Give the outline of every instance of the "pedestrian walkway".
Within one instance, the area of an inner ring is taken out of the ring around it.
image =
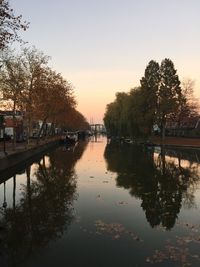
[[[45,139],[41,139],[39,143],[40,144],[37,144],[37,140],[35,139],[30,140],[28,145],[27,146],[26,142],[18,143],[16,143],[15,149],[13,149],[13,145],[12,141],[6,141],[5,144],[5,149],[4,148],[4,143],[2,140],[0,143],[0,159],[8,156],[9,155],[21,152],[31,148],[36,147],[40,145],[42,145],[52,141],[57,140],[61,137],[58,136],[54,136],[56,137],[50,137]],[[5,151],[4,153],[4,149]]]

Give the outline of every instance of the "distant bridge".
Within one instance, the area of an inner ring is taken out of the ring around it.
[[[105,133],[106,131],[105,126],[102,124],[90,124],[90,130],[95,133]]]

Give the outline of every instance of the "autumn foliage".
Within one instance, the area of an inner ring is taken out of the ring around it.
[[[74,88],[68,81],[63,78],[61,74],[51,69],[48,65],[49,58],[40,51],[33,47],[23,49],[18,55],[8,50],[2,54],[2,59],[3,65],[0,72],[0,87],[2,98],[1,104],[7,105],[13,112],[14,115],[17,110],[19,110],[23,113],[24,117],[25,130],[28,137],[32,136],[33,132],[32,126],[34,122],[41,121],[43,126],[40,130],[40,134],[47,123],[51,123],[52,127],[52,134],[54,128],[76,130],[88,129],[88,123],[82,114],[76,110],[76,102],[74,94]]]

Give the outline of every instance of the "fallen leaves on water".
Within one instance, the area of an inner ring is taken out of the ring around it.
[[[117,203],[120,205],[127,205],[128,203],[124,201],[121,201]]]
[[[97,229],[96,233],[104,234],[108,234],[111,235],[112,239],[116,240],[121,238],[123,236],[127,235],[133,239],[133,240],[141,242],[142,241],[143,241],[140,237],[131,231],[127,231],[123,225],[119,223],[106,223],[101,220],[97,220],[95,223],[95,225]]]
[[[175,240],[173,241],[168,240],[165,245],[164,249],[162,250],[155,250],[153,255],[150,257],[146,257],[146,262],[153,264],[162,262],[166,260],[171,260],[171,261],[179,263],[180,266],[184,267],[188,266],[192,266],[191,260],[192,261],[200,262],[200,255],[197,254],[191,251],[191,244],[196,246],[196,249],[199,250],[200,240],[200,225],[195,225],[190,223],[178,222],[178,225],[182,227],[187,229],[189,231],[188,235],[184,236],[176,236]]]
[[[183,226],[182,227],[192,231],[193,232],[200,232],[200,224],[195,224],[184,222],[177,222],[177,225]]]
[[[76,223],[80,223],[81,219],[81,217],[79,216],[77,216],[75,221]]]

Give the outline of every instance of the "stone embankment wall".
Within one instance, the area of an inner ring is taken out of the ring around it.
[[[48,143],[40,145],[36,147],[33,147],[23,151],[14,153],[4,158],[0,159],[0,182],[5,179],[8,174],[8,173],[12,174],[15,170],[20,169],[26,166],[27,166],[33,162],[38,158],[39,158],[44,154],[55,147],[59,146],[59,142],[57,139],[56,141],[52,141]]]

